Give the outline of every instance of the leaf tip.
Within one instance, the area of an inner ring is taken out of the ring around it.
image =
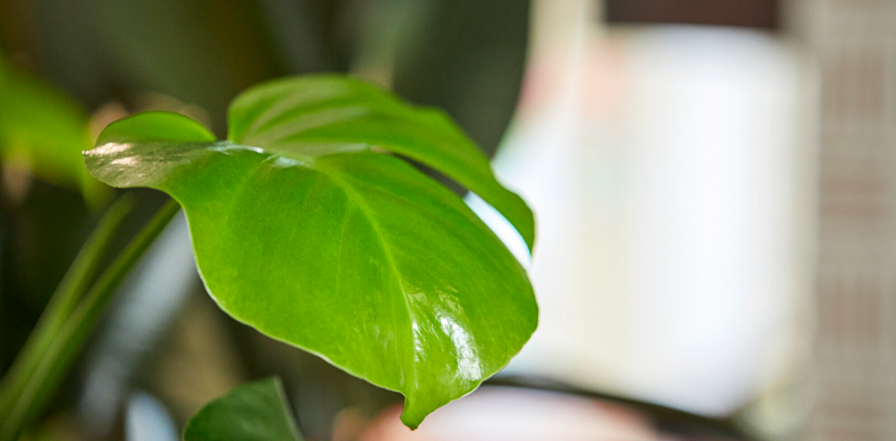
[[[164,111],[152,111],[140,113],[120,119],[108,125],[99,135],[95,145],[99,146],[110,143],[147,142],[211,142],[216,140],[215,136],[210,130],[200,123],[182,114]]]
[[[426,415],[419,416],[415,411],[413,416],[410,412],[406,400],[405,408],[402,413],[400,417],[401,422],[412,431],[417,429],[422,422]]]

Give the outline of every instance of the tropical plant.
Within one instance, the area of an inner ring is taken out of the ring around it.
[[[407,162],[412,159],[441,173],[486,200],[515,227],[531,250],[534,240],[534,220],[525,202],[497,182],[487,160],[470,139],[441,111],[410,106],[377,86],[350,77],[330,75],[287,78],[252,87],[230,103],[228,139],[218,141],[209,130],[184,115],[162,112],[141,113],[112,123],[100,134],[94,149],[83,152],[87,170],[95,178],[113,187],[150,187],[173,197],[111,263],[102,269],[104,251],[133,202],[127,196],[112,204],[70,269],[0,387],[0,441],[12,441],[40,415],[126,274],[181,207],[188,221],[197,266],[206,289],[223,312],[271,337],[311,352],[351,374],[406,396],[402,422],[414,429],[436,408],[467,394],[506,365],[522,347],[537,326],[537,306],[524,268],[482,221],[455,194]],[[220,439],[211,434],[220,421],[253,417],[266,428],[247,439],[298,439],[298,432],[283,410],[266,413],[257,409],[283,407],[277,381],[250,384],[209,405],[186,427],[186,440]]]

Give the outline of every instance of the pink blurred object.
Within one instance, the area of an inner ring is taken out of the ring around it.
[[[651,422],[645,415],[619,406],[585,398],[550,392],[491,386],[482,388],[469,396],[449,404],[428,417],[418,430],[412,432],[400,422],[401,405],[394,406],[381,413],[366,429],[360,437],[361,441],[538,441],[651,440],[663,439],[651,426]]]

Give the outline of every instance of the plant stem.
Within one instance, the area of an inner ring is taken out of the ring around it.
[[[172,200],[165,205],[116,258],[100,277],[83,299],[76,307],[47,347],[44,355],[40,357],[34,370],[26,380],[21,393],[8,412],[0,413],[0,441],[15,441],[23,429],[32,423],[44,410],[48,400],[56,390],[63,377],[113,297],[117,287],[179,209],[178,204]]]
[[[7,415],[13,405],[21,394],[29,378],[70,314],[84,294],[100,268],[100,263],[124,218],[131,212],[134,203],[132,197],[125,195],[114,203],[106,212],[81,249],[51,298],[34,329],[14,362],[0,384],[0,416]]]

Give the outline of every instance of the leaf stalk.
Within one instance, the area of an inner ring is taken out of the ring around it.
[[[131,210],[133,202],[116,203],[104,217],[63,280],[38,323],[0,387],[0,441],[15,441],[22,431],[36,420],[45,409],[47,404],[105,310],[121,282],[178,211],[180,206],[172,200],[167,202],[107,268],[87,292],[87,287],[111,239],[124,216]]]

